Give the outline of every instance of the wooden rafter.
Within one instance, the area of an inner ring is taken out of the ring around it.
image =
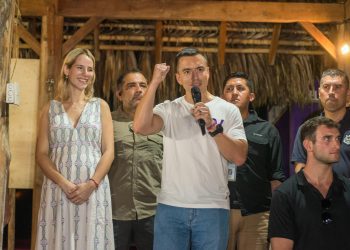
[[[69,17],[100,17],[120,19],[136,19],[159,20],[192,20],[215,21],[259,22],[271,22],[276,23],[299,22],[325,23],[326,22],[341,22],[344,18],[344,4],[338,3],[298,3],[276,2],[224,1],[175,0],[131,0],[127,1],[123,0],[59,0],[57,3],[57,14]],[[35,16],[41,16],[45,14],[45,0],[20,0],[20,7],[22,15]]]
[[[24,40],[37,55],[40,56],[41,51],[40,50],[40,44],[26,28],[20,23],[17,24],[17,29],[19,37]]]
[[[281,29],[282,24],[275,24],[274,26],[274,30],[273,30],[271,43],[269,55],[269,65],[274,65],[277,52],[278,44],[279,44],[279,40]]]
[[[93,31],[96,26],[104,20],[104,18],[97,17],[93,17],[89,19],[84,26],[79,29],[69,40],[64,43],[62,51],[63,52],[62,54],[64,55],[68,53],[68,51],[69,51],[74,48],[74,46],[80,42],[84,37],[92,31]]]
[[[334,44],[317,28],[314,24],[306,22],[300,22],[300,25],[317,41],[320,45],[322,47],[336,60],[337,58],[336,48]]]

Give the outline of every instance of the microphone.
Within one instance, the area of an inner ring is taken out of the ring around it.
[[[195,104],[199,102],[201,102],[201,93],[199,88],[195,86],[194,85],[191,89],[191,92],[193,100]],[[205,121],[203,119],[199,119],[198,122],[199,125],[202,133],[202,135],[204,135],[206,134],[205,125]]]

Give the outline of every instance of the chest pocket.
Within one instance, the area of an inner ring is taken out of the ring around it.
[[[248,156],[247,161],[250,161],[248,165],[253,166],[258,163],[260,167],[264,167],[268,158],[267,156],[270,154],[269,145],[269,141],[267,137],[261,135],[257,135],[253,133],[247,137],[248,141]]]
[[[269,143],[268,138],[264,137],[266,136],[256,135],[254,133],[248,137],[248,148],[249,154],[253,154],[255,156],[262,155],[266,155],[264,154],[268,153]]]

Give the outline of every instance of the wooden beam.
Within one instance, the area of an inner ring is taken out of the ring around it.
[[[155,35],[155,62],[157,63],[161,63],[162,61],[162,55],[163,35],[163,26],[162,21],[158,21],[156,22]]]
[[[40,44],[29,32],[21,23],[18,23],[17,26],[17,30],[20,38],[24,40],[37,55],[40,56]]]
[[[274,29],[273,31],[271,43],[269,55],[269,65],[274,65],[277,52],[278,44],[279,44],[279,40],[281,29],[281,24],[276,24],[274,25]]]
[[[220,23],[219,41],[218,46],[218,59],[219,65],[224,65],[225,63],[225,52],[227,37],[227,23],[223,21],[223,22]]]
[[[314,24],[306,22],[300,22],[300,24],[325,50],[336,60],[337,60],[337,55],[335,45],[318,29]]]
[[[84,26],[79,29],[69,40],[64,43],[62,51],[63,56],[67,54],[70,50],[74,48],[76,44],[77,44],[88,34],[100,23],[105,19],[103,18],[97,17],[93,17],[89,19]]]
[[[22,16],[42,16],[47,14],[48,11],[47,7],[48,8],[47,2],[44,0],[19,0],[19,6],[20,12]]]
[[[100,44],[99,50],[111,50],[134,51],[155,51],[155,46],[139,45],[112,45]],[[279,54],[302,55],[320,55],[325,56],[326,52],[322,50],[308,50],[282,49],[278,49],[277,52]],[[266,48],[248,48],[244,49],[240,48],[226,48],[224,53],[247,53],[247,54],[251,53],[260,54],[258,53],[268,54],[270,50]],[[183,48],[183,46],[162,46],[162,52],[177,52]],[[218,53],[218,48],[206,48],[200,47],[199,50],[203,52],[214,53]],[[84,48],[92,50],[94,46],[87,44],[78,44],[79,48]]]
[[[154,42],[154,38],[146,35],[99,35],[99,41],[117,41],[122,42],[120,41],[129,42],[133,41],[136,42]],[[187,37],[177,37],[163,36],[162,39],[163,42],[182,43],[191,43],[214,44],[218,44],[218,38],[214,37],[212,38],[200,37],[198,38],[189,36]],[[248,39],[230,38],[228,42],[231,44],[257,45],[271,45],[271,40],[263,39],[256,39],[252,40]],[[314,41],[292,41],[280,40],[278,45],[295,46],[318,46],[318,43]],[[72,36],[68,35],[64,35],[64,39],[68,39]],[[90,37],[86,37],[87,43],[93,39]],[[20,44],[20,48],[28,48],[24,44]]]
[[[163,20],[187,20],[253,22],[272,22],[276,23],[305,22],[319,23],[336,22],[341,22],[344,18],[344,5],[336,3],[296,3],[274,2],[257,2],[235,1],[213,1],[185,0],[131,0],[127,1],[123,0],[60,0],[58,4],[57,14],[69,17],[100,17],[120,19]]]

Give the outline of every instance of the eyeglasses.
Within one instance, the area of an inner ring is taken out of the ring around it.
[[[324,199],[322,200],[321,201],[322,212],[321,216],[322,222],[324,225],[327,225],[333,222],[332,216],[331,215],[329,211],[329,210],[331,206],[331,200],[329,199]]]

